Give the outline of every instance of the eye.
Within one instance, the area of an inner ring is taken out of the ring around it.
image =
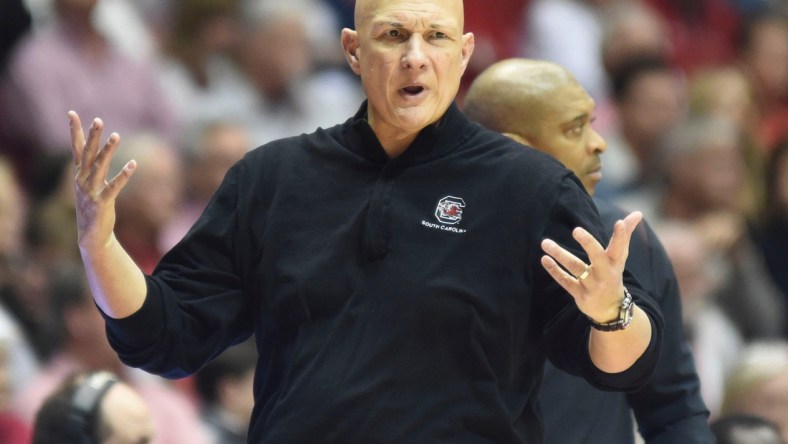
[[[585,126],[584,122],[583,124],[579,124],[571,127],[566,130],[565,133],[568,137],[576,137],[581,136],[585,127]]]
[[[391,29],[387,31],[386,31],[385,35],[390,38],[392,39],[396,39],[401,37],[402,36],[402,32],[398,29]]]
[[[436,31],[433,35],[435,38],[440,39],[444,39],[448,38],[448,35],[445,33],[440,31]]]

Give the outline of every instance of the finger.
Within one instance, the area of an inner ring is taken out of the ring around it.
[[[607,249],[607,254],[610,259],[616,263],[622,264],[627,260],[631,236],[637,226],[642,219],[642,212],[636,211],[626,216],[623,220],[618,220],[614,226],[613,234]]]
[[[606,256],[605,249],[596,238],[585,229],[581,227],[577,227],[573,230],[572,234],[574,238],[580,245],[586,253],[588,255],[590,263],[601,263],[601,261],[606,260]]]
[[[71,138],[72,158],[75,166],[79,166],[82,152],[84,148],[85,142],[84,134],[78,114],[74,111],[69,111],[68,116]]]
[[[550,239],[544,239],[541,244],[543,251],[570,273],[570,276],[573,278],[583,272],[586,267],[586,263],[582,260],[555,242]]]
[[[114,176],[107,184],[102,193],[102,197],[107,200],[114,200],[125,186],[126,185],[136,169],[137,165],[136,160],[129,160],[119,173]]]
[[[80,166],[80,176],[85,177],[92,172],[95,159],[98,153],[99,142],[103,126],[103,123],[100,118],[95,118],[92,123],[88,133],[88,137],[84,146]]]
[[[109,173],[110,163],[116,149],[120,141],[120,136],[113,131],[108,138],[103,147],[99,152],[94,163],[95,167],[89,179],[89,184],[92,189],[97,189],[102,186],[105,179]]]
[[[545,254],[541,259],[541,264],[552,278],[574,298],[575,297],[575,292],[581,291],[580,285],[574,277],[559,266],[557,262],[551,257]]]

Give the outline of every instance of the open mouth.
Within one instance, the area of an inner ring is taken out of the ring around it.
[[[420,86],[410,86],[406,87],[405,87],[401,90],[405,95],[414,96],[415,96],[419,94],[424,91],[424,87]]]

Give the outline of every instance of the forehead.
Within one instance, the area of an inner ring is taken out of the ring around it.
[[[401,23],[405,25],[415,20],[421,21],[426,20],[428,26],[455,27],[461,29],[463,24],[463,4],[461,0],[358,0],[356,6],[356,27],[361,27],[393,22]]]
[[[577,118],[586,115],[590,116],[593,112],[595,108],[595,102],[590,96],[579,84],[572,82],[558,87],[550,99],[548,99],[549,116],[545,116],[550,120],[560,124],[564,124]]]

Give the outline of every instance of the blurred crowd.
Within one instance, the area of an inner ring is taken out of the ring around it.
[[[352,26],[354,0],[5,0],[0,22],[0,443],[26,443],[35,413],[45,397],[72,373],[108,369],[139,392],[150,407],[158,443],[243,443],[251,409],[255,353],[253,344],[241,344],[186,380],[168,381],[124,366],[112,352],[80,267],[75,227],[70,142],[66,113],[73,109],[87,122],[98,116],[123,139],[112,172],[134,157],[139,170],[118,198],[116,236],[144,271],[152,271],[162,254],[179,240],[203,209],[228,168],[248,150],[273,140],[337,124],[353,115],[364,98],[360,83],[347,67],[339,43],[339,30]],[[596,129],[608,140],[603,179],[596,191],[627,209],[642,211],[662,240],[675,269],[682,295],[684,324],[695,355],[704,398],[714,421],[735,415],[753,415],[776,424],[788,443],[788,2],[778,0],[465,0],[466,30],[475,33],[476,47],[457,101],[476,74],[491,63],[510,56],[551,60],[569,68],[597,102]]]

